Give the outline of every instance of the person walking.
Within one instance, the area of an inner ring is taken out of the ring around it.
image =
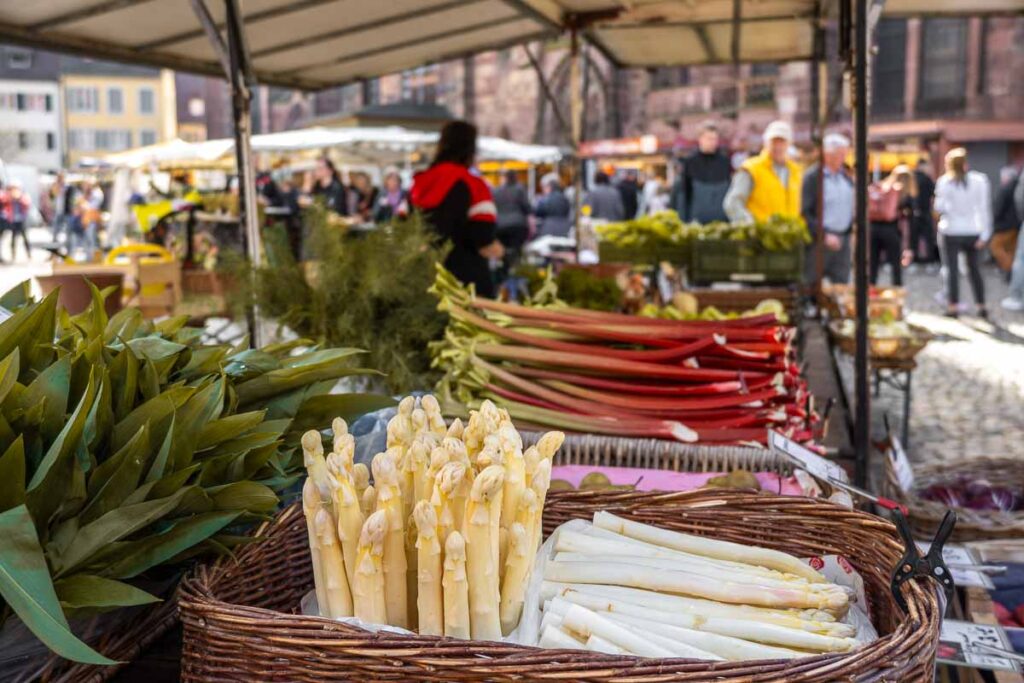
[[[1012,266],[1008,296],[1001,301],[1001,307],[1009,311],[1024,311],[1024,222],[1020,227]],[[1024,171],[1018,175],[1013,195],[1014,204],[1017,214],[1024,219]]]
[[[913,173],[917,189],[917,195],[910,224],[910,247],[913,253],[915,263],[924,264],[929,270],[938,268],[939,254],[933,211],[933,204],[935,193],[935,183],[928,160],[921,157]]]
[[[529,217],[532,211],[525,187],[519,183],[516,171],[508,170],[505,175],[503,184],[494,191],[494,200],[497,211],[497,237],[504,247],[502,271],[498,276],[498,282],[504,282],[518,263],[522,249],[529,236]]]
[[[609,221],[620,221],[630,218],[634,218],[636,213],[629,215],[623,201],[622,194],[619,189],[611,187],[609,178],[607,174],[599,171],[594,176],[594,187],[588,192],[584,203],[590,207],[590,218]]]
[[[26,253],[27,260],[31,260],[31,249],[26,230],[26,226],[32,206],[31,198],[22,189],[20,181],[13,179],[8,185],[5,201],[3,203],[6,224],[11,233],[11,262],[16,261],[16,251],[17,241],[19,234]]]
[[[731,160],[720,150],[720,133],[716,124],[710,120],[702,124],[697,138],[698,148],[683,160],[682,165],[681,193],[682,209],[680,213],[682,220],[704,224],[712,222],[729,220],[722,205],[728,191],[732,174]]]
[[[562,237],[568,237],[572,223],[571,216],[573,208],[562,189],[559,176],[555,173],[549,173],[541,179],[543,195],[538,199],[534,208],[534,214],[538,222],[537,237],[547,236]]]
[[[349,215],[346,189],[334,164],[328,157],[322,156],[317,160],[317,164],[313,174],[313,181],[312,186],[308,188],[308,193],[314,197],[320,197],[328,210],[340,215]]]
[[[743,162],[739,171],[734,174],[729,188],[723,201],[723,209],[731,222],[740,224],[767,220],[773,216],[796,218],[801,217],[802,172],[800,166],[789,158],[789,147],[792,143],[793,135],[791,126],[784,121],[779,120],[768,124],[763,135],[764,145],[760,154]]]
[[[1015,191],[1020,175],[1016,167],[1008,166],[1001,169],[1000,176],[1000,186],[996,193],[993,204],[993,235],[989,247],[996,264],[1008,277],[1012,269],[1019,231],[1023,217],[1018,213],[1014,198]]]
[[[876,285],[883,260],[891,266],[891,283],[898,287],[903,285],[902,269],[911,262],[913,252],[904,247],[905,225],[912,217],[918,191],[913,174],[908,166],[898,164],[882,182],[870,186],[868,192],[868,217],[870,224],[870,283]]]
[[[987,318],[984,287],[978,256],[979,251],[984,249],[992,233],[990,185],[985,175],[968,168],[967,150],[956,147],[945,155],[946,173],[936,182],[935,199],[935,210],[939,217],[938,226],[947,282],[947,315],[957,317],[959,308],[959,256],[962,252],[966,258],[969,278],[979,317]]]
[[[822,277],[835,284],[849,284],[851,272],[851,231],[854,213],[855,187],[845,167],[845,162],[850,149],[850,141],[841,134],[831,133],[824,137],[822,163],[808,172],[803,179],[802,190],[802,214],[814,241],[806,248],[805,271],[805,283],[817,282],[817,236],[821,234],[824,255]],[[818,184],[819,174],[823,174],[823,201],[821,226],[818,225]]]
[[[636,172],[634,171],[626,171],[623,177],[618,183],[616,188],[620,194],[624,212],[624,219],[629,220],[636,218],[639,210],[639,197],[640,189]]]
[[[452,248],[445,261],[445,267],[463,283],[474,285],[478,295],[493,298],[495,289],[489,266],[489,259],[501,259],[505,250],[497,238],[496,209],[490,189],[482,179],[470,172],[476,154],[477,128],[470,123],[458,120],[447,123],[442,130],[433,162],[429,168],[415,176],[410,195],[411,205],[422,212],[426,221],[432,226],[441,240],[451,242]]]
[[[383,191],[379,195],[377,200],[373,218],[376,223],[387,223],[397,217],[405,217],[408,213],[408,194],[402,187],[401,177],[397,169],[391,168],[385,171]]]

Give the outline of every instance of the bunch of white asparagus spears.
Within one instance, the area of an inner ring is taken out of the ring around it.
[[[545,566],[541,597],[543,608],[539,642],[540,647],[580,649],[652,657],[680,657],[713,660],[787,659],[829,652],[846,652],[857,646],[854,627],[839,620],[848,610],[853,591],[832,583],[798,559],[783,552],[679,533],[599,512],[583,529],[561,528],[556,533],[554,555]]]
[[[541,534],[541,512],[550,482],[552,458],[565,439],[561,432],[549,432],[526,451],[509,415],[488,400],[463,423],[458,419],[446,425],[435,397],[403,398],[387,429],[387,450],[372,459],[373,484],[365,464],[353,464],[355,442],[340,417],[333,422],[333,452],[325,457],[320,433],[312,430],[301,438],[308,476],[303,489],[303,505],[308,528],[316,594],[321,615],[334,618],[354,616],[367,623],[391,625],[427,634],[498,641],[517,626]]]

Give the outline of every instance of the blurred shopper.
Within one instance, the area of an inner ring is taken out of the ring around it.
[[[769,124],[763,134],[764,145],[760,154],[744,161],[739,171],[734,174],[723,204],[724,211],[732,223],[747,223],[767,220],[773,216],[796,218],[801,215],[802,172],[800,167],[789,158],[789,148],[793,140],[792,127],[784,121],[778,120]]]
[[[720,134],[716,124],[709,121],[702,124],[697,140],[698,148],[683,160],[682,181],[682,198],[683,208],[680,213],[683,220],[704,223],[729,220],[722,205],[729,188],[732,171],[730,159],[720,150]]]
[[[1021,224],[1018,236],[1011,274],[1008,296],[1001,301],[1001,306],[1005,309],[1011,311],[1024,311],[1024,224]],[[1020,172],[1014,190],[1013,200],[1018,215],[1024,218],[1024,172]]]
[[[348,189],[349,214],[357,216],[364,222],[371,222],[374,208],[379,193],[377,188],[373,185],[369,176],[362,172],[357,172],[350,175],[351,185]]]
[[[432,165],[426,170],[416,175],[410,194],[411,205],[420,211],[442,239],[452,242],[452,249],[444,264],[461,282],[474,285],[478,294],[489,297],[494,297],[495,287],[489,270],[489,259],[500,259],[504,252],[501,242],[496,239],[496,211],[490,188],[482,179],[469,172],[476,153],[477,128],[466,121],[451,121],[443,128]]]
[[[823,142],[823,158],[821,164],[811,169],[804,177],[802,187],[802,214],[814,241],[807,247],[805,265],[805,281],[812,284],[817,278],[817,235],[822,234],[824,261],[822,277],[833,283],[849,284],[851,270],[851,230],[853,221],[855,200],[855,186],[845,167],[845,161],[850,149],[850,142],[845,136],[834,133],[826,136]],[[824,173],[823,188],[822,224],[818,226],[818,182],[820,173]]]
[[[939,215],[938,227],[940,236],[947,282],[947,315],[957,317],[959,301],[959,255],[963,253],[966,259],[970,283],[976,303],[978,315],[983,318],[987,317],[983,280],[981,275],[978,254],[986,245],[992,233],[990,185],[986,175],[969,169],[966,149],[956,147],[945,155],[946,173],[936,182],[935,199],[935,210]]]
[[[494,191],[494,201],[497,212],[497,236],[505,248],[506,265],[518,260],[518,255],[529,234],[529,218],[531,210],[526,188],[518,180],[517,174],[513,169],[505,172],[503,184]]]
[[[573,208],[561,186],[560,178],[554,172],[546,175],[541,179],[542,195],[537,201],[533,212],[538,222],[537,237],[547,236],[568,237],[572,223],[572,214]]]
[[[902,269],[911,262],[912,252],[905,247],[906,225],[912,218],[918,191],[912,170],[907,165],[899,165],[881,182],[870,186],[868,190],[868,217],[870,224],[870,284],[877,284],[882,261],[889,264],[891,269],[891,281],[894,286],[903,286]]]
[[[627,213],[622,194],[620,190],[611,186],[608,175],[603,172],[597,172],[594,178],[594,187],[590,189],[585,198],[585,204],[590,207],[590,218],[609,221],[619,221],[635,217],[635,212],[631,215]]]
[[[308,190],[309,194],[316,198],[321,198],[327,209],[341,215],[349,215],[346,189],[336,168],[331,160],[324,155],[317,160],[317,164],[313,174],[313,184]]]
[[[402,187],[401,177],[397,169],[391,168],[385,171],[383,191],[379,193],[374,210],[373,220],[377,223],[389,223],[393,218],[405,217],[408,213],[408,194]]]
[[[927,159],[923,158],[918,161],[914,176],[918,192],[910,225],[910,247],[914,255],[915,262],[937,269],[939,258],[938,240],[933,215],[933,202],[935,194],[935,184],[930,164]]]
[[[625,220],[631,220],[637,217],[639,206],[639,200],[640,188],[638,182],[637,173],[631,170],[625,172],[621,180],[617,183],[616,188],[620,194],[624,213]]]
[[[51,200],[53,208],[53,216],[51,224],[52,230],[52,240],[59,243],[69,230],[69,222],[72,209],[74,205],[76,191],[73,185],[68,184],[63,171],[57,174],[56,179],[50,190]]]
[[[2,200],[4,218],[7,228],[11,233],[11,262],[16,261],[16,252],[17,240],[20,235],[26,254],[27,260],[31,259],[31,249],[26,229],[32,206],[31,198],[23,190],[19,180],[15,179],[10,181]]]
[[[1000,186],[996,193],[993,205],[993,234],[990,244],[990,250],[998,267],[1007,274],[1011,273],[1021,223],[1024,218],[1018,213],[1014,197],[1020,174],[1016,167],[1008,166],[1000,170]]]

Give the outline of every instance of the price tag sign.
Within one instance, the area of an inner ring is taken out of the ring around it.
[[[813,452],[779,432],[768,429],[768,444],[769,448],[781,454],[796,466],[807,471],[811,475],[824,482],[834,479],[844,483],[848,482],[848,477],[842,468]]]
[[[914,481],[914,474],[908,458],[904,449],[898,438],[895,434],[890,433],[891,446],[887,452],[887,456],[890,460],[899,486],[903,492],[908,493],[913,489]]]
[[[943,546],[942,556],[952,576],[957,587],[979,587],[991,590],[994,586],[988,575],[982,571],[970,569],[970,566],[977,566],[981,564],[978,557],[969,549],[961,545],[950,544]],[[923,556],[930,550],[930,543],[922,541],[915,542]]]
[[[1020,672],[1020,664],[1010,656],[1001,656],[989,648],[994,648],[1014,653],[1005,632],[1001,627],[953,620],[944,620],[941,627],[940,640],[936,661],[956,666],[993,670]]]

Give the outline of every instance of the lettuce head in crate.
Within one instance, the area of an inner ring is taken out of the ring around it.
[[[98,664],[113,663],[73,635],[67,617],[158,601],[138,585],[149,571],[207,553],[225,553],[239,542],[238,527],[264,518],[279,505],[279,495],[297,481],[303,466],[299,438],[306,429],[325,427],[336,414],[349,419],[392,404],[391,398],[369,394],[328,394],[341,377],[372,372],[352,364],[361,351],[347,348],[297,351],[309,343],[302,340],[258,349],[202,344],[201,331],[186,327],[183,317],[150,323],[131,307],[107,319],[101,293],[93,287],[93,302],[86,311],[73,317],[57,306],[57,292],[40,301],[16,301],[25,289],[3,295],[15,313],[0,324],[0,539],[0,623],[15,616],[54,652],[70,660]]]

